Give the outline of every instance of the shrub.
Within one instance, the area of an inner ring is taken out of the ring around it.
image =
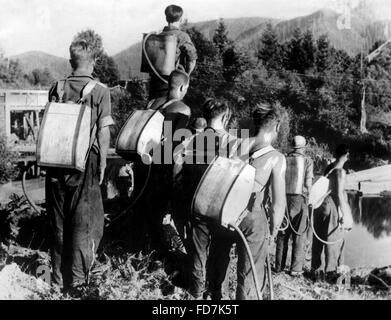
[[[4,135],[0,135],[0,183],[5,183],[17,177],[19,173],[19,171],[16,165],[17,158],[17,154],[14,152],[12,152],[9,148],[7,144],[7,140]]]

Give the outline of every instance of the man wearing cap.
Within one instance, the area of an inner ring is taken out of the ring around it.
[[[295,136],[292,145],[293,151],[287,157],[286,185],[287,201],[287,217],[289,225],[285,231],[281,231],[277,238],[275,272],[282,272],[285,268],[290,237],[292,236],[293,241],[291,266],[290,271],[292,276],[298,276],[302,275],[305,256],[304,248],[306,239],[306,233],[308,225],[308,206],[307,201],[313,180],[313,161],[305,155],[306,139],[301,136]]]

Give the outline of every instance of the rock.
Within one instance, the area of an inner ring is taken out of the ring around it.
[[[0,300],[37,300],[41,299],[50,292],[50,286],[46,283],[40,279],[35,278],[24,273],[20,269],[14,262],[13,264],[7,265],[0,271]]]

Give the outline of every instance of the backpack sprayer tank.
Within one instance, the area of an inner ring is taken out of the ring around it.
[[[255,171],[254,167],[245,163],[240,160],[234,160],[222,157],[217,157],[209,166],[205,172],[200,182],[193,198],[192,209],[193,214],[211,219],[226,227],[232,225],[237,225],[248,204],[254,187]]]
[[[154,72],[159,78],[163,78],[160,76],[169,76],[176,68],[176,63],[177,37],[174,35],[170,35],[162,33],[160,34],[151,33],[149,34],[144,34],[143,41],[142,59],[141,68],[141,72],[149,73]]]
[[[161,144],[163,127],[164,117],[159,111],[149,110],[136,110],[131,114],[119,133],[116,144],[116,153],[125,159],[133,160],[136,155],[141,156],[145,163],[152,163],[151,151]]]
[[[86,98],[90,95],[97,83],[96,81],[91,81],[83,88],[82,97],[77,103],[71,102],[66,103],[62,102],[63,88],[65,85],[65,80],[58,83],[57,87],[60,92],[61,97],[59,102],[50,102],[46,105],[43,119],[37,142],[37,165],[44,167],[48,167],[74,169],[81,171],[85,171],[85,164],[95,138],[96,124],[94,126],[92,132],[90,127],[91,123],[91,107],[85,103]]]

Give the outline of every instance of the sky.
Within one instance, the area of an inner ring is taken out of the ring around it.
[[[103,39],[104,46],[109,55],[113,55],[141,40],[142,33],[161,30],[165,24],[164,10],[167,5],[174,4],[182,6],[185,12],[184,18],[192,22],[204,21],[213,19],[224,18],[253,17],[253,16],[286,19],[307,15],[321,8],[330,8],[337,11],[342,9],[344,3],[354,7],[359,0],[0,0],[0,47],[7,57],[29,51],[37,50],[63,57],[68,57],[68,47],[74,36],[79,31],[91,28],[101,35]],[[366,0],[375,10],[378,19],[386,19],[391,18],[391,0]]]

